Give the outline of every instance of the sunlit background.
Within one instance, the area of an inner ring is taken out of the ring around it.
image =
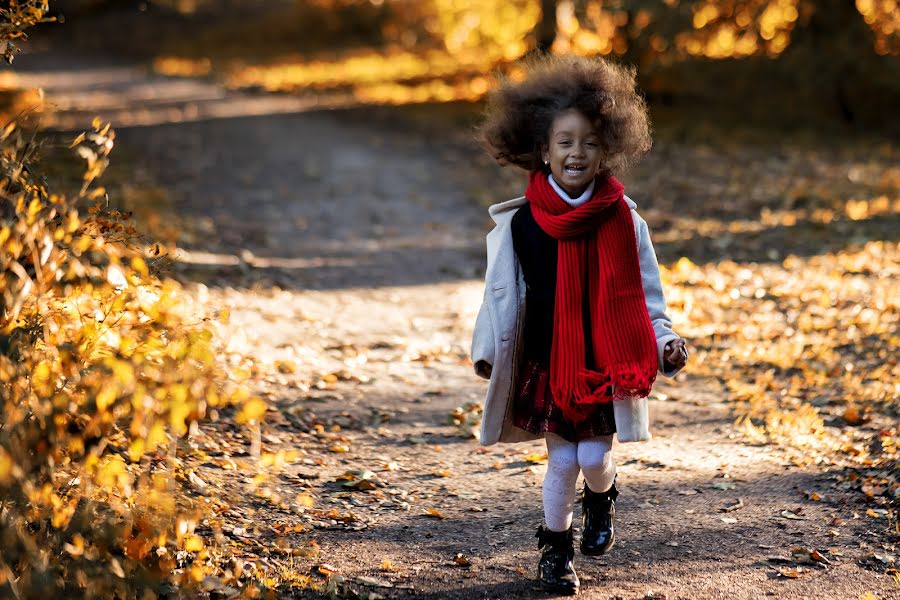
[[[855,4],[806,0],[643,0],[629,1],[551,0],[469,1],[441,0],[322,0],[212,1],[162,0],[129,4],[127,9],[112,1],[66,0],[53,5],[69,19],[68,32],[86,46],[110,47],[149,58],[158,73],[177,76],[213,75],[233,88],[316,93],[323,104],[356,102],[396,104],[480,99],[499,71],[516,77],[514,62],[536,48],[613,58],[637,66],[643,87],[652,99],[713,99],[719,104],[739,104],[749,98],[815,106],[814,113],[881,127],[886,121],[885,114],[897,99],[897,57],[900,52],[900,13],[894,0],[857,0]],[[80,21],[97,16],[142,11],[153,18],[128,18],[127,37],[77,26]]]
[[[650,108],[655,144],[646,159],[620,177],[651,229],[671,317],[691,349],[690,367],[674,383],[661,381],[651,398],[656,439],[620,450],[630,493],[650,498],[633,508],[637,520],[675,531],[689,521],[685,546],[651,536],[633,542],[634,556],[697,549],[687,570],[670,578],[691,591],[697,577],[755,577],[773,545],[743,546],[753,509],[793,525],[764,531],[765,540],[825,536],[839,569],[815,571],[838,585],[854,585],[847,573],[886,588],[900,582],[895,560],[900,489],[900,120],[900,9],[890,0],[58,0],[24,43],[14,23],[2,22],[0,53],[17,58],[0,72],[1,143],[0,270],[0,439],[0,593],[31,585],[109,598],[139,579],[255,598],[259,591],[328,590],[332,597],[354,597],[336,573],[421,582],[404,564],[423,558],[408,544],[389,545],[376,560],[345,535],[373,526],[421,532],[454,527],[494,501],[482,524],[531,506],[547,457],[540,445],[475,450],[485,383],[473,377],[467,347],[483,294],[488,205],[522,194],[526,173],[494,164],[474,138],[485,97],[501,77],[522,78],[522,59],[539,52],[574,53],[632,64]],[[532,583],[519,577],[524,546],[510,545],[498,557],[512,565],[502,586],[479,595],[519,597]],[[806,577],[819,550],[795,549],[761,586]],[[602,583],[640,576],[641,593],[687,556],[637,572],[627,554]],[[439,585],[453,586],[468,557],[432,560]],[[736,489],[744,496],[718,516],[706,494]],[[43,1],[31,0],[0,6],[21,8],[20,19],[41,20]],[[98,501],[118,519],[101,519],[84,499]],[[732,544],[725,571],[719,541]],[[828,476],[811,490],[793,484]]]

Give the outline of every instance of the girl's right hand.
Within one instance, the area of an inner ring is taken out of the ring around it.
[[[666,344],[664,352],[664,367],[666,372],[668,372],[683,368],[685,366],[687,358],[687,352],[685,347],[686,341],[682,338],[678,338]]]

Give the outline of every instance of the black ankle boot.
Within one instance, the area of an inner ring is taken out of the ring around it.
[[[618,495],[614,480],[612,486],[608,491],[601,493],[593,492],[585,482],[582,500],[582,537],[580,547],[582,554],[590,556],[598,556],[607,553],[613,545],[615,540],[614,522],[615,508],[615,501]]]
[[[540,526],[537,533],[538,543],[541,554],[538,570],[538,578],[543,588],[556,593],[572,595],[577,593],[580,583],[573,564],[574,550],[573,531],[571,527],[566,531],[555,532]]]

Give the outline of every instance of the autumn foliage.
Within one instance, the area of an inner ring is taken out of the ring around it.
[[[11,121],[0,133],[0,383],[0,594],[20,597],[143,597],[165,580],[181,588],[203,579],[203,573],[190,567],[194,556],[203,551],[203,542],[192,533],[198,510],[175,493],[177,441],[212,409],[244,399],[246,391],[229,381],[229,376],[216,362],[214,326],[189,302],[177,284],[162,281],[154,275],[165,258],[165,250],[140,236],[129,216],[110,208],[106,190],[96,182],[107,166],[115,135],[109,125],[95,121],[90,131],[77,137],[70,145],[86,162],[82,188],[70,196],[53,193],[40,173],[40,144]],[[41,20],[41,3],[22,4],[23,24]]]

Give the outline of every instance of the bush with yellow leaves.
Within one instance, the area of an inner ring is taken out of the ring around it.
[[[130,598],[155,597],[160,585],[176,586],[183,591],[203,579],[203,541],[192,533],[197,513],[184,495],[175,494],[174,454],[177,440],[214,407],[244,400],[246,393],[217,362],[214,330],[176,283],[158,280],[155,273],[166,256],[159,246],[140,238],[128,215],[109,208],[106,192],[96,181],[106,168],[115,137],[109,126],[96,121],[91,131],[76,138],[71,147],[87,162],[81,191],[68,196],[52,193],[39,174],[38,145],[13,122],[0,131],[0,597]],[[5,10],[47,7],[43,2],[25,2]],[[34,23],[42,18],[40,10],[28,14]]]

